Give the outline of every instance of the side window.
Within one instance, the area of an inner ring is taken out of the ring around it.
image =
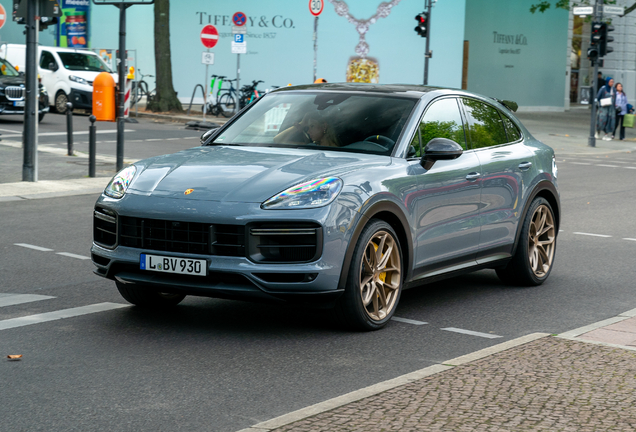
[[[511,119],[504,114],[500,115],[502,116],[506,131],[507,134],[508,142],[515,142],[521,138],[521,133]]]
[[[434,102],[428,108],[420,124],[419,131],[415,136],[411,143],[416,149],[416,156],[420,158],[427,143],[434,138],[448,138],[460,144],[465,151],[467,149],[464,128],[456,98],[446,98]]]
[[[53,56],[50,52],[46,51],[42,51],[40,62],[39,66],[44,69],[49,69],[49,65],[50,63],[54,63],[55,64],[56,62]]]
[[[483,102],[471,99],[463,99],[468,125],[471,147],[473,149],[493,146],[506,143],[508,142],[504,126],[503,121],[497,109]]]

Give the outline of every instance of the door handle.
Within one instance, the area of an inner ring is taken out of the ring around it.
[[[480,178],[481,174],[476,172],[472,172],[466,175],[466,180],[469,181],[475,181]]]
[[[523,162],[519,164],[518,167],[520,170],[525,171],[529,169],[532,165],[532,162]]]

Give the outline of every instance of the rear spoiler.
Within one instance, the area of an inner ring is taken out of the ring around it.
[[[498,102],[500,103],[510,110],[514,112],[516,112],[518,108],[518,104],[515,102],[514,101],[502,100],[496,98],[492,98],[494,99]]]

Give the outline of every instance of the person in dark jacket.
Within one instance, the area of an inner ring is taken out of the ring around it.
[[[596,91],[598,92],[605,84],[605,80],[602,76],[602,72],[598,72],[597,80],[597,84]]]
[[[601,131],[604,135],[602,140],[612,140],[611,135],[614,131],[616,119],[616,110],[615,106],[616,100],[616,93],[614,87],[614,80],[610,77],[606,77],[606,84],[599,91],[597,95],[598,107],[596,122],[597,138],[601,135]]]

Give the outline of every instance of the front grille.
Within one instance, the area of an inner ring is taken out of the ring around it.
[[[13,101],[19,100],[23,100],[24,98],[25,87],[9,86],[5,88],[5,94],[7,99]]]
[[[120,225],[119,236],[119,245],[135,248],[169,252],[176,252],[192,254],[228,256],[245,256],[244,249],[244,227],[231,225],[213,225],[204,223],[173,221],[137,218],[120,216],[119,221]]]
[[[250,256],[253,260],[263,262],[308,262],[317,259],[320,253],[321,239],[322,239],[320,226],[312,223],[282,223],[278,224],[262,224],[250,228]]]

